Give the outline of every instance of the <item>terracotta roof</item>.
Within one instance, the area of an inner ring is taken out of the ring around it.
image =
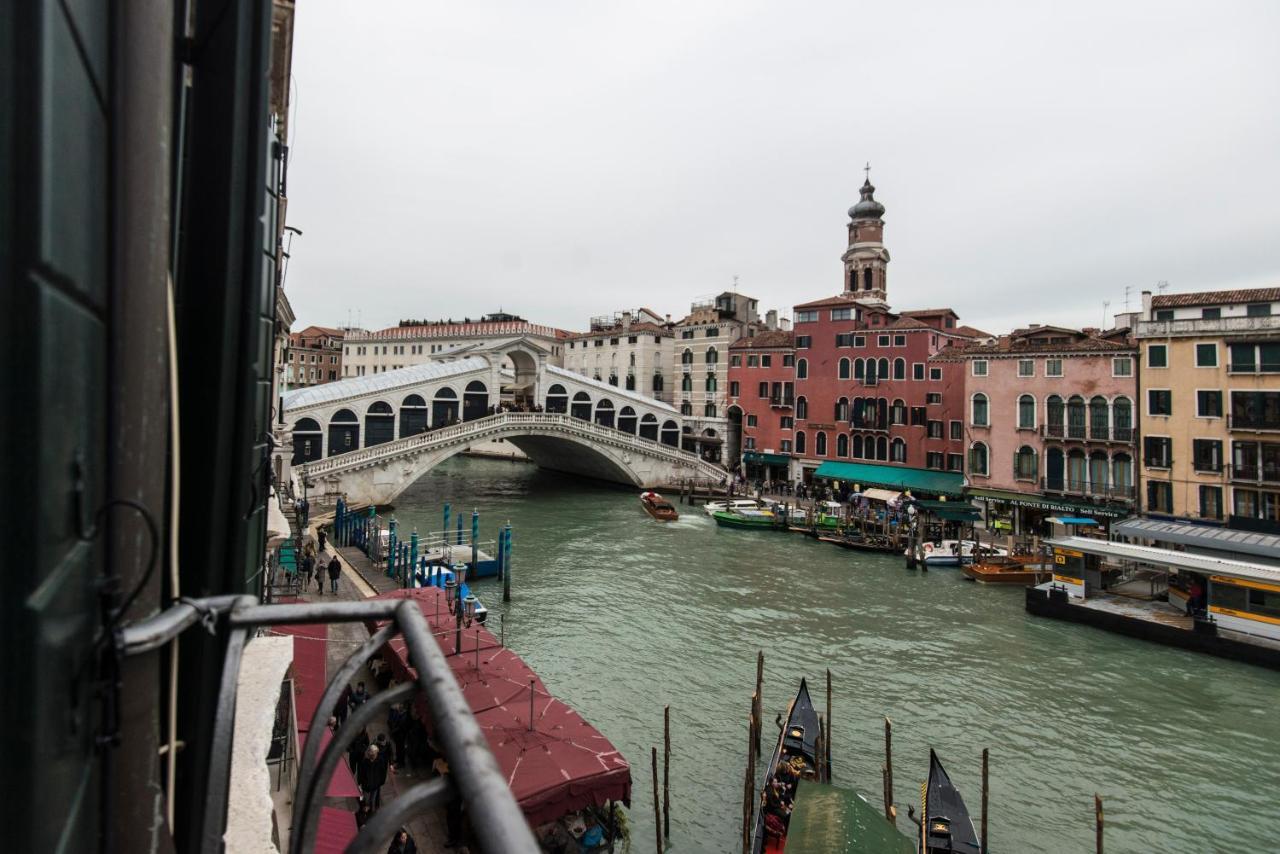
[[[902,315],[915,317],[924,316],[933,316],[945,314],[949,314],[955,317],[959,317],[952,308],[933,308],[935,309],[911,310],[901,312]]]
[[[605,329],[579,333],[566,333],[566,338],[574,340],[595,338],[618,337],[639,333],[672,336],[671,330],[659,325],[647,322],[633,323],[625,329],[621,326],[612,327]]]
[[[829,297],[800,304],[793,306],[793,309],[803,309],[820,307],[830,305],[841,305],[850,304],[858,301],[857,294],[846,292]]]
[[[1152,298],[1152,308],[1161,308],[1189,307],[1220,304],[1233,304],[1255,302],[1280,302],[1280,288],[1261,288],[1259,289],[1249,289],[1158,295]]]
[[[729,349],[741,349],[786,348],[793,348],[795,339],[794,332],[785,330],[765,330],[758,333],[753,337],[743,337],[732,343]]]
[[[1032,342],[1025,338],[1012,338],[1008,336],[1003,336],[993,344],[970,343],[966,344],[956,343],[946,348],[938,354],[945,357],[964,357],[980,355],[998,355],[1074,353],[1109,353],[1134,352],[1137,346],[1128,339],[1114,340],[1097,336],[1090,336],[1069,342],[1052,344]]]
[[[292,336],[303,336],[312,337],[320,335],[343,338],[346,332],[342,329],[312,325],[301,330],[289,333]]]
[[[963,325],[948,329],[941,330],[941,331],[966,337],[985,338],[996,337],[989,333],[971,326]]]
[[[895,330],[912,329],[934,329],[934,327],[908,316],[901,316],[882,328]]]

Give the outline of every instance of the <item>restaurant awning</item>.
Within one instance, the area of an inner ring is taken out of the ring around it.
[[[1210,550],[1248,554],[1280,561],[1280,537],[1263,533],[1150,519],[1130,518],[1112,527],[1113,534],[1136,538],[1188,545]]]
[[[862,490],[861,495],[866,498],[887,503],[898,500],[902,493],[897,491],[878,488],[868,488]]]
[[[1048,521],[1059,524],[1066,525],[1097,526],[1098,524],[1096,520],[1088,518],[1064,516],[1059,517],[1050,517]]]
[[[787,455],[752,451],[747,451],[743,453],[743,461],[747,463],[752,463],[770,465],[789,465],[791,457]]]
[[[1129,507],[1100,505],[1059,497],[1045,496],[1033,493],[1023,493],[1010,490],[979,488],[970,488],[967,492],[969,497],[1005,502],[1013,505],[1047,510],[1057,513],[1077,516],[1114,519],[1128,516],[1132,511]]]
[[[865,486],[870,485],[892,488],[902,491],[911,490],[924,493],[960,496],[964,487],[964,479],[961,473],[876,464],[828,461],[822,463],[815,472],[815,477],[844,481]]]

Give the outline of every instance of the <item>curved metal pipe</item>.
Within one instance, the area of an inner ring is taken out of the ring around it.
[[[386,850],[389,841],[400,828],[406,824],[409,818],[425,810],[447,802],[452,797],[458,797],[442,776],[432,780],[416,784],[379,809],[347,847],[344,854],[379,854]]]

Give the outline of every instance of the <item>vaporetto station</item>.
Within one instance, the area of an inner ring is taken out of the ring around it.
[[[293,467],[323,495],[345,494],[349,502],[387,504],[433,466],[476,444],[501,439],[515,446],[540,467],[642,487],[654,487],[687,479],[720,482],[726,470],[680,447],[685,425],[678,411],[665,403],[551,365],[547,349],[521,337],[481,347],[459,349],[426,364],[284,392],[283,416],[292,429]]]

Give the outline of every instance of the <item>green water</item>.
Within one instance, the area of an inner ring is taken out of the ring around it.
[[[612,740],[633,765],[633,851],[651,850],[653,827],[649,752],[662,744],[662,707],[671,704],[673,734],[671,851],[730,851],[738,847],[747,722],[757,649],[764,649],[766,718],[785,707],[802,675],[808,677],[819,705],[824,668],[834,675],[833,778],[879,802],[884,714],[894,721],[895,798],[906,830],[906,804],[917,802],[930,747],[935,748],[976,816],[978,810],[981,749],[991,748],[990,845],[997,852],[1093,851],[1093,793],[1104,797],[1108,852],[1274,851],[1280,814],[1280,674],[1024,614],[1021,589],[979,588],[954,570],[906,571],[900,558],[845,551],[798,535],[720,529],[699,509],[683,508],[678,523],[656,523],[642,511],[634,491],[569,478],[509,462],[456,458],[431,472],[402,495],[394,511],[402,529],[439,530],[442,504],[481,512],[482,539],[492,538],[500,521],[515,527],[513,601],[505,607],[507,640],[541,675],[549,687]],[[499,584],[489,579],[476,585],[497,629],[502,606]]]

